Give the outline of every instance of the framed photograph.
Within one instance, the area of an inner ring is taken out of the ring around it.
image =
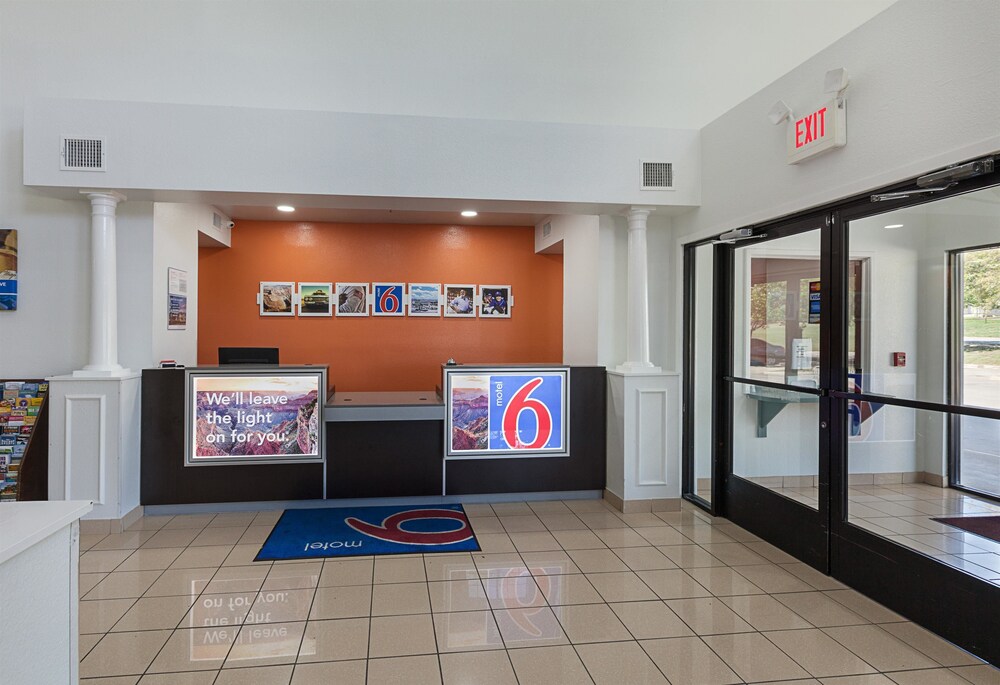
[[[493,367],[459,366],[445,368],[443,382],[446,408],[445,457],[451,459],[507,458],[559,456],[569,456],[569,368],[564,366],[528,367]]]
[[[299,282],[298,286],[299,298],[299,316],[306,317],[328,317],[333,315],[332,300],[333,283]]]
[[[477,310],[475,299],[475,285],[465,285],[445,284],[445,296],[444,313],[445,317],[475,318]]]
[[[368,283],[336,283],[337,305],[336,316],[368,316],[367,298],[368,292]]]
[[[294,316],[294,292],[295,286],[294,282],[260,282],[258,298],[260,316]]]
[[[372,283],[373,299],[373,305],[372,312],[373,316],[404,316],[405,292],[405,287],[404,283],[380,282]]]
[[[408,299],[409,305],[409,316],[439,317],[441,309],[441,283],[410,283]]]
[[[510,318],[512,305],[511,296],[511,285],[481,285],[479,286],[480,296],[480,311],[479,316],[482,318]]]

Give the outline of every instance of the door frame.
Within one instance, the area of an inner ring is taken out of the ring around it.
[[[732,474],[732,398],[730,385],[734,333],[731,307],[734,248],[730,245],[716,245],[713,324],[712,428],[713,432],[713,490],[712,513],[730,518],[778,547],[993,664],[1000,664],[1000,642],[993,638],[1000,633],[1000,587],[911,549],[848,522],[848,405],[850,401],[873,401],[923,410],[1000,419],[1000,412],[955,404],[951,394],[946,404],[905,400],[847,391],[847,286],[849,254],[849,225],[852,221],[1000,185],[1000,164],[993,173],[962,181],[942,191],[912,193],[916,177],[805,212],[797,216],[746,227],[768,231],[814,216],[823,216],[826,224],[821,243],[821,320],[833,324],[821,327],[821,350],[827,364],[821,364],[820,386],[829,392],[820,399],[820,420],[832,427],[820,435],[820,501],[828,503],[825,516],[816,516],[818,525],[826,525],[826,569],[802,550],[801,522],[780,524],[743,510],[730,498]],[[693,303],[688,267],[688,250],[707,241],[685,244],[684,345],[684,469],[693,468],[693,453],[688,446],[693,417],[692,359]],[[763,497],[772,516],[778,512],[777,495],[757,486],[752,495]],[[888,201],[874,202],[872,193],[911,193]],[[796,503],[787,509],[795,514],[814,511]]]

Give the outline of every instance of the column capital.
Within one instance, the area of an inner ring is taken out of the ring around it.
[[[655,207],[649,206],[631,206],[625,213],[628,220],[628,228],[632,230],[646,229],[646,221],[649,215],[655,211]]]
[[[92,204],[103,204],[116,207],[118,203],[126,201],[127,197],[122,193],[116,191],[110,190],[80,189],[79,193],[85,196],[90,200]]]

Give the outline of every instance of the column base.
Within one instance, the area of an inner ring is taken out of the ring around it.
[[[127,368],[119,366],[113,367],[94,367],[86,366],[82,369],[73,371],[71,375],[75,378],[95,378],[99,379],[106,378],[116,378],[129,377],[135,375],[133,371]]]
[[[633,362],[629,361],[615,367],[615,371],[622,374],[632,375],[651,374],[663,374],[662,367],[655,366],[648,362]]]
[[[624,500],[611,491],[604,489],[603,499],[624,514],[681,511],[682,498],[643,499],[639,500]]]

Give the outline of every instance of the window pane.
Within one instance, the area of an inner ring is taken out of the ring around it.
[[[848,505],[849,522],[902,545],[921,552],[983,578],[1000,582],[1000,543],[936,519],[1000,514],[1000,503],[944,487],[949,426],[952,416],[944,413],[885,405],[873,413],[862,425],[862,430],[849,438],[848,457],[849,472]],[[986,478],[995,478],[1000,444],[1000,420],[957,416],[970,434],[962,444],[968,450],[982,450],[978,465],[982,467]]]
[[[734,347],[734,372],[742,377],[818,388],[819,372],[820,338],[819,304],[820,291],[819,230],[737,249],[734,285],[734,317],[737,343]]]
[[[801,392],[769,388],[747,384],[733,383],[733,473],[785,496],[818,509],[818,427],[819,405],[817,396]]]
[[[695,248],[694,319],[694,370],[693,389],[694,433],[693,437],[694,457],[695,494],[711,502],[712,454],[712,368],[713,312],[713,245],[703,245]]]

